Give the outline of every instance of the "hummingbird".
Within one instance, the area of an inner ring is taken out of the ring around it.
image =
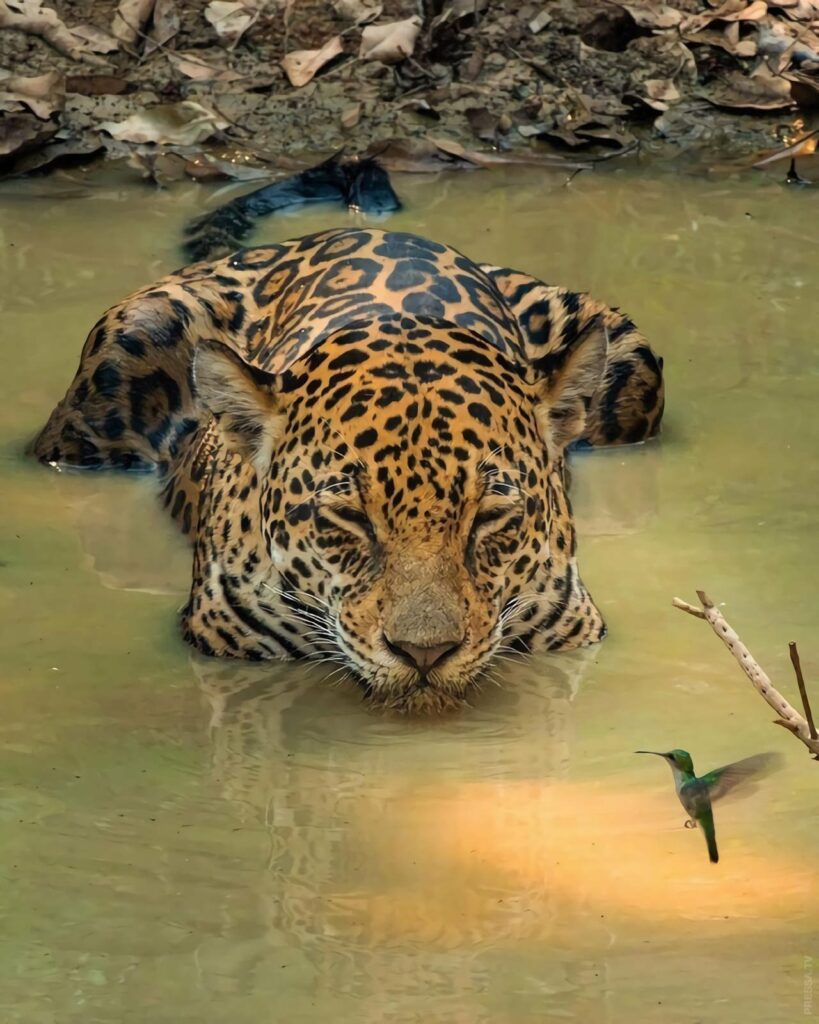
[[[685,828],[701,827],[705,836],[710,861],[717,864],[719,857],[716,839],[712,803],[755,776],[775,770],[781,762],[781,755],[774,753],[761,753],[710,771],[699,777],[695,775],[692,758],[686,750],[674,749],[665,753],[641,750],[635,752],[654,754],[665,759],[670,767],[674,778],[676,793],[689,818],[685,823]]]

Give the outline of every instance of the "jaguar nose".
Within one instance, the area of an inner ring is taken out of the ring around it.
[[[416,668],[422,675],[426,675],[431,669],[458,648],[461,644],[461,640],[448,641],[430,646],[422,646],[406,641],[391,641],[384,633],[384,640],[386,645],[395,656]]]

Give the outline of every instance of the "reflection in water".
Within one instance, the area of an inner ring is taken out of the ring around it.
[[[480,753],[481,744],[503,744],[507,751],[500,761],[487,762],[484,770],[491,778],[560,778],[569,770],[572,727],[570,708],[595,654],[586,649],[565,656],[518,660],[505,673],[504,685],[483,689],[469,714],[475,725],[462,740],[461,711],[425,718],[409,718],[401,713],[370,709],[350,683],[327,687],[327,669],[290,663],[262,666],[191,656],[191,664],[209,709],[214,776],[221,783],[223,795],[261,818],[277,791],[292,789],[280,776],[279,760],[297,758],[287,770],[299,770],[298,750],[320,751],[323,770],[336,772],[331,787],[337,793],[358,785],[370,793],[374,780],[383,780],[388,769],[395,771],[402,766],[401,751],[421,738],[430,748],[426,761],[415,768],[435,778],[481,769],[469,755]],[[527,724],[537,723],[537,736],[526,739]],[[360,764],[345,783],[342,773]]]
[[[261,821],[270,838],[270,856],[259,882],[260,911],[271,947],[299,948],[315,970],[318,990],[347,994],[361,1002],[362,1019],[381,1021],[388,1005],[402,1006],[422,992],[435,993],[465,1020],[483,1019],[479,997],[487,969],[480,956],[493,949],[554,932],[555,896],[538,876],[511,880],[490,864],[476,876],[459,861],[463,851],[447,847],[454,835],[469,844],[463,810],[477,797],[497,814],[521,784],[545,792],[569,771],[572,731],[572,701],[592,660],[586,651],[541,663],[523,661],[514,668],[514,683],[487,694],[464,746],[458,715],[422,721],[382,712],[376,715],[352,704],[344,687],[329,695],[320,669],[309,674],[294,666],[267,668],[221,664],[194,656],[192,663],[209,708],[213,782],[241,821]],[[581,962],[557,968],[563,994],[586,986],[588,972]],[[535,797],[529,810],[547,821],[548,801]],[[469,774],[483,779],[478,790],[460,781],[467,765]],[[606,928],[596,923],[594,945],[610,941]],[[527,725],[537,724],[535,743],[527,735]],[[419,743],[424,745],[424,764],[417,763]],[[519,829],[514,844],[526,839]]]
[[[0,409],[0,780],[0,874],[5,882],[0,947],[0,1020],[23,1024],[305,1021],[522,1024],[566,1018],[615,1024],[706,1020],[791,1023],[810,1009],[816,947],[816,780],[812,763],[779,735],[723,649],[670,607],[671,596],[704,587],[722,602],[774,679],[791,692],[786,640],[798,639],[808,679],[817,612],[815,494],[819,486],[815,263],[815,191],[789,192],[758,178],[717,182],[596,173],[572,181],[524,170],[400,181],[408,206],[390,225],[440,238],[479,258],[516,266],[623,306],[667,359],[669,410],[662,440],[627,451],[578,453],[571,468],[583,573],[611,628],[605,644],[581,653],[502,664],[502,684],[475,693],[470,711],[415,720],[367,710],[354,686],[324,679],[321,668],[214,663],[192,656],[178,636],[175,613],[189,583],[190,554],[156,505],[152,480],[46,473],[21,454],[75,369],[80,342],[105,306],[177,265],[181,226],[201,205],[200,185],[160,192],[81,175],[82,195],[48,198],[57,182],[3,184],[0,222],[4,363]],[[783,749],[787,767],[746,800],[719,804],[720,865],[710,866],[663,775],[648,775],[632,750],[689,748],[698,764],[724,764],[765,748]],[[268,241],[329,226],[324,210],[271,221]]]
[[[172,529],[167,528],[167,513],[159,507],[155,480],[152,476],[118,478],[113,474],[97,474],[80,471],[55,474],[54,495],[72,522],[84,554],[84,567],[96,575],[101,585],[107,589],[159,594],[185,595],[190,585],[191,555]],[[151,545],[134,544],[134,535],[150,526],[154,528]]]
[[[582,451],[571,456],[569,466],[571,477],[570,497],[583,511],[579,527],[582,531],[579,538],[605,536],[612,537],[640,533],[649,527],[657,514],[659,501],[659,476],[663,454],[662,441],[653,440],[643,444],[630,446],[616,450]]]

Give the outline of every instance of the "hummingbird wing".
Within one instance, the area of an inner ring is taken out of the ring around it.
[[[751,792],[755,787],[746,785],[750,779],[767,774],[780,768],[784,760],[780,753],[767,752],[749,757],[706,773],[699,778],[708,788],[711,801],[720,799],[742,784],[746,793]]]

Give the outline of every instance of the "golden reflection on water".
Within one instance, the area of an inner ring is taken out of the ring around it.
[[[780,188],[771,178],[719,179],[582,174],[572,182],[527,171],[396,182],[409,207],[389,224],[447,240],[475,257],[520,267],[556,282],[590,290],[629,311],[666,358],[670,410],[663,440],[636,449],[585,454],[572,464],[583,572],[612,629],[606,644],[585,652],[502,666],[503,686],[486,685],[462,714],[418,720],[372,713],[348,684],[332,685],[321,669],[213,663],[187,652],[174,627],[189,573],[189,555],[155,505],[151,480],[49,473],[24,461],[20,452],[73,372],[86,331],[106,305],[177,264],[181,224],[204,200],[200,186],[158,193],[111,176],[6,184],[0,196],[4,376],[0,420],[1,822],[0,872],[7,885],[0,942],[0,1020],[18,1022],[336,1021],[530,1022],[573,1017],[585,1021],[790,1021],[819,1012],[811,1003],[816,942],[817,768],[781,729],[705,626],[671,609],[670,598],[706,587],[778,684],[794,699],[786,641],[798,639],[808,681],[818,678],[816,529],[817,451],[817,196]],[[783,750],[787,766],[748,796],[716,807],[721,863],[710,865],[700,832],[686,830],[668,770],[630,752],[677,745],[691,749],[699,771],[765,749]],[[341,214],[313,211],[268,222],[266,238],[286,237],[344,220]]]

